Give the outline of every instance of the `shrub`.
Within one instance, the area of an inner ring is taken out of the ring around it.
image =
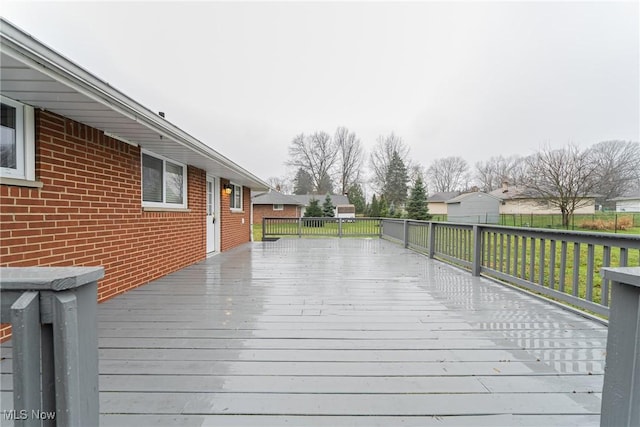
[[[580,225],[580,227],[585,229],[601,231],[606,230],[615,230],[617,227],[617,230],[626,230],[633,227],[633,219],[630,217],[618,217],[616,226],[616,219],[610,220],[606,220],[600,219],[589,221],[583,221]]]

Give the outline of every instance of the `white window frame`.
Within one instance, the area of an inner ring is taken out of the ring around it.
[[[144,149],[142,149],[140,158],[141,172],[141,193],[142,207],[145,208],[180,209],[186,209],[188,201],[187,182],[187,165],[165,157]],[[161,160],[163,165],[162,202],[144,201],[144,155],[145,155]],[[166,194],[167,162],[181,167],[183,179],[182,186],[183,203],[172,203],[166,202]]]
[[[243,212],[243,187],[230,181],[230,186],[233,192],[230,194],[230,198],[229,202],[230,210],[234,212]],[[235,196],[239,191],[240,195],[240,206],[235,206]]]
[[[16,169],[12,168],[0,167],[0,177],[21,180],[35,181],[35,125],[34,108],[4,96],[0,96],[1,103],[8,105],[16,109]]]
[[[273,204],[273,211],[283,211],[284,209],[284,205],[282,204]]]

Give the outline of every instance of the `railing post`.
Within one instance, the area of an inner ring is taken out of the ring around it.
[[[605,372],[601,411],[601,426],[623,426],[628,427],[640,425],[640,267],[628,267],[626,268],[603,268],[602,274],[604,278],[610,280],[612,284],[611,308],[609,318]]]
[[[265,241],[266,229],[266,220],[264,216],[262,219],[262,239],[263,243]]]
[[[13,362],[15,372],[21,372],[23,375],[15,375],[13,380],[14,400],[14,411],[18,414],[30,414],[32,408],[42,408],[40,380],[40,369],[32,369],[40,366],[40,319],[39,294],[35,292],[24,292],[11,307],[11,319],[13,338]],[[15,426],[40,426],[40,420],[34,417],[28,417],[24,419],[19,418],[15,420]]]
[[[303,218],[299,217],[297,223],[298,221],[298,237],[301,238],[302,236],[302,219]]]
[[[477,225],[473,225],[473,247],[472,276],[479,276],[480,274],[482,262],[482,230],[480,226],[476,224]]]
[[[15,419],[15,426],[48,425],[81,426],[99,425],[98,371],[97,304],[97,281],[104,277],[104,269],[100,267],[44,267],[10,268],[0,268],[0,322],[11,322],[14,326],[13,332],[14,348],[14,409],[26,411],[26,419]]]
[[[435,257],[436,235],[436,223],[434,222],[429,222],[429,241],[428,254],[429,258],[433,259]]]
[[[406,218],[403,222],[403,242],[404,248],[408,248],[409,244],[409,226],[408,221]]]
[[[338,218],[338,234],[341,239],[343,236],[342,222],[342,218]]]

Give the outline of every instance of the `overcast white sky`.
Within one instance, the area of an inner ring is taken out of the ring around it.
[[[296,134],[324,130],[332,134],[339,125],[356,132],[367,149],[372,147],[378,135],[396,132],[411,147],[412,159],[427,167],[434,158],[462,155],[471,165],[495,155],[529,155],[545,144],[559,147],[571,142],[584,146],[610,139],[640,140],[640,2],[419,2],[285,3],[152,2],[19,2],[0,0],[2,16],[152,110],[166,112],[167,119],[262,178],[285,175],[289,143]]]

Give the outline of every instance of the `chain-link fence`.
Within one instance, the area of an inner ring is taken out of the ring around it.
[[[640,213],[606,212],[599,212],[592,214],[576,214],[570,220],[569,229],[574,230],[582,230],[624,232],[630,231],[636,233],[640,232],[640,225]],[[507,226],[541,228],[564,229],[561,214],[544,214],[524,213],[522,214],[500,214],[498,224]],[[432,216],[431,221],[445,222],[454,220],[445,215],[437,214]],[[478,221],[478,223],[489,223],[484,221]]]
[[[569,229],[585,229],[597,231],[606,231],[623,232],[630,229],[640,227],[640,213],[604,212],[599,212],[594,214],[579,214],[573,215],[570,219]],[[558,214],[548,214],[542,215],[530,213],[528,214],[500,214],[500,224],[508,226],[544,228],[564,228],[562,222],[562,215]]]

